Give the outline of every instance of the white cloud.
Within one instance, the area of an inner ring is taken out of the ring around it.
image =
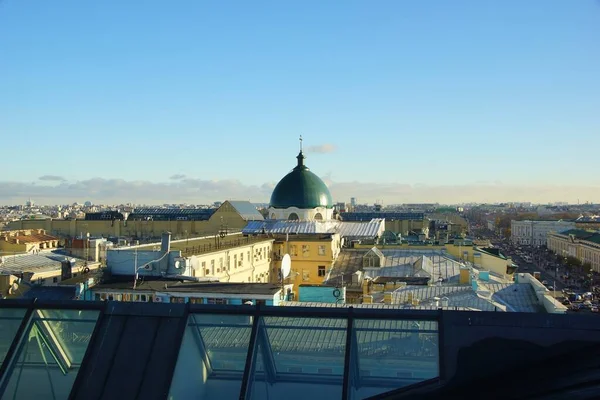
[[[66,181],[66,179],[60,176],[54,175],[44,175],[38,178],[38,179],[42,181],[55,181],[62,182]]]
[[[255,202],[268,202],[275,183],[269,182],[259,185],[249,185],[237,180],[207,180],[188,178],[168,182],[128,181],[117,179],[94,178],[72,183],[59,181],[54,185],[38,185],[34,183],[0,182],[0,204],[20,204],[30,197],[40,204],[64,204],[73,202],[90,200],[96,203],[132,203],[143,204],[182,203],[207,204],[228,199],[249,200]],[[580,186],[547,186],[539,185],[522,186],[503,184],[497,182],[477,183],[458,185],[437,185],[393,183],[343,182],[333,181],[327,176],[325,180],[328,185],[335,201],[349,202],[350,197],[356,197],[360,203],[371,203],[378,199],[383,200],[385,204],[409,202],[433,202],[446,203],[479,202],[528,201],[543,203],[557,201],[568,201],[574,203],[579,199],[583,202],[600,202],[600,185]]]
[[[180,180],[186,178],[186,175],[182,174],[175,174],[170,177],[171,180]]]
[[[317,153],[321,154],[332,153],[336,151],[337,147],[333,144],[326,143],[326,144],[311,146],[307,147],[306,150],[307,153]]]

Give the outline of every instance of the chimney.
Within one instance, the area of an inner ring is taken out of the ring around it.
[[[169,232],[165,232],[162,234],[161,247],[161,252],[166,253],[168,253],[170,250],[171,233]]]

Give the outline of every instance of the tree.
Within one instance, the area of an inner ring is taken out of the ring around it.
[[[582,266],[584,274],[588,275],[589,274],[592,272],[592,266],[590,262],[584,262]]]

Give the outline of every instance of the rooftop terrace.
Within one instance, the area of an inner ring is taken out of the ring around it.
[[[386,309],[382,307],[278,307],[71,301],[55,302],[0,300],[0,397],[19,399],[49,398],[82,400],[111,399],[263,399],[284,397],[288,399],[324,398],[339,399],[382,398],[467,398],[474,393],[483,398],[575,398],[595,398],[600,388],[600,371],[596,362],[600,352],[600,319],[590,315],[559,315]]]

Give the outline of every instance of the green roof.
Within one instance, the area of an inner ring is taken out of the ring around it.
[[[572,235],[578,239],[600,244],[600,232],[594,231],[589,231],[581,229],[571,229],[566,231],[560,232],[560,234],[565,235]]]
[[[273,191],[270,201],[270,207],[283,209],[291,207],[296,207],[302,209],[309,209],[319,207],[333,208],[333,202],[332,197],[325,183],[315,174],[308,169],[304,164],[304,156],[301,151],[297,157],[298,161],[298,165],[277,184]]]

